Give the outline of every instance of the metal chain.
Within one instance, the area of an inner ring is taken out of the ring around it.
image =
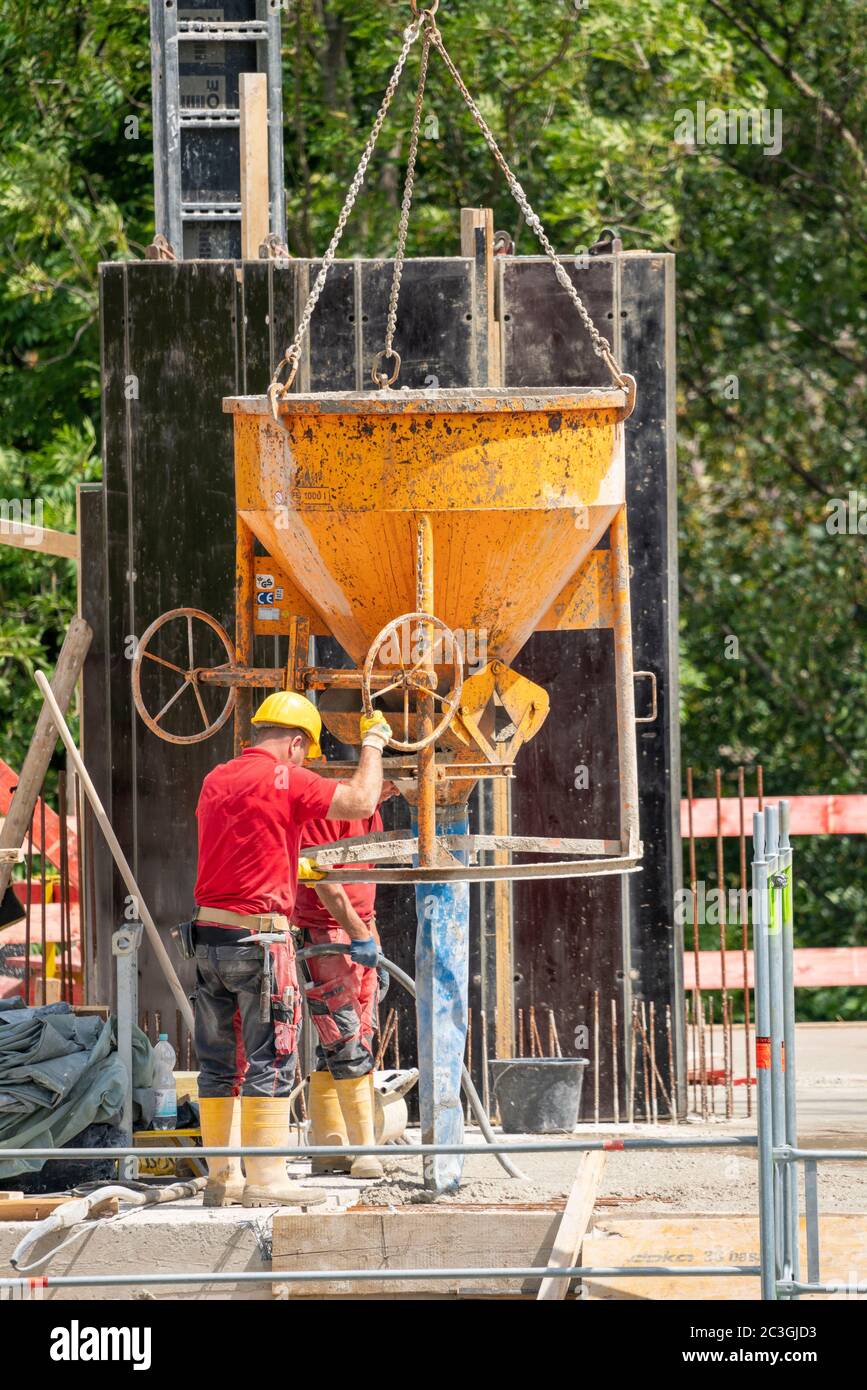
[[[280,398],[288,394],[298,370],[303,343],[308,331],[313,312],[320,297],[344,230],[364,180],[365,174],[411,49],[426,19],[422,13],[405,29],[403,45],[353,180],[347,193],[337,225],[308,298],[292,344],[285,352],[276,369],[268,390],[271,406],[275,419],[279,419],[278,407]],[[285,366],[290,368],[285,384],[279,379]]]
[[[393,384],[400,372],[401,359],[394,349],[394,340],[397,324],[397,313],[414,187],[414,180],[432,36],[430,27],[426,27],[422,51],[414,117],[411,136],[389,305],[384,351],[377,354],[374,360],[372,375],[375,383],[381,387],[387,387]],[[378,364],[384,359],[394,361],[394,368],[390,376],[384,372],[377,372]]]
[[[425,34],[391,291],[384,350],[374,360],[373,380],[382,387],[392,384],[400,371],[400,358],[393,346],[413,189],[424,94],[431,45],[436,47],[507,181],[512,194],[554,267],[556,279],[572,300],[591,339],[594,353],[604,361],[615,383],[634,394],[634,379],[623,373],[607,338],[598,330],[517,179],[448,52],[435,21],[438,0],[428,9],[419,11],[414,0],[411,6],[416,17],[404,32],[402,47],[330,242],[309,295],[293,341],[278,364],[268,390],[273,416],[279,420],[279,400],[288,394],[298,371],[302,347],[341,239],[364,178],[413,44],[424,26]],[[390,377],[376,371],[379,362],[386,357],[397,363]],[[280,380],[284,367],[290,368],[285,383]]]
[[[632,379],[626,377],[613,354],[610,342],[597,328],[548,237],[537,214],[533,210],[526,194],[510,167],[496,140],[446,49],[439,30],[431,17],[426,25],[426,36],[438,50],[486,141],[496,161],[506,178],[513,196],[521,209],[526,222],[534,232],[554,267],[557,280],[571,298],[590,337],[595,354],[604,361],[616,384],[628,390],[633,386]]]

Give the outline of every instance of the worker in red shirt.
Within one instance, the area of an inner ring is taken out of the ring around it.
[[[373,1040],[379,980],[376,972],[365,969],[346,954],[310,958],[305,964],[311,983],[304,987],[312,1021],[319,1038],[315,1066],[309,1081],[310,1144],[317,1146],[374,1145]],[[346,944],[372,936],[378,940],[375,919],[375,884],[308,883],[300,881],[292,923],[303,932],[305,945]],[[304,850],[383,830],[379,810],[369,817],[344,821],[326,819],[307,822],[302,836]],[[377,1157],[358,1155],[351,1161],[343,1157],[313,1159],[313,1173],[349,1171],[354,1178],[382,1178],[383,1168]],[[385,783],[380,802],[396,793],[392,783]]]
[[[321,718],[314,705],[299,693],[279,692],[268,696],[254,716],[252,744],[238,757],[217,767],[204,779],[197,809],[199,849],[194,926],[197,973],[195,1043],[200,1065],[198,1086],[201,1127],[204,1146],[229,1146],[237,1078],[235,1019],[237,1013],[246,1066],[241,1083],[241,1142],[245,1147],[268,1148],[287,1146],[301,1011],[294,953],[288,934],[296,897],[300,840],[308,822],[321,819],[344,821],[373,816],[382,790],[382,752],[392,734],[382,714],[361,718],[361,753],[353,778],[343,783],[322,777],[302,766],[306,759],[320,757]],[[245,1207],[316,1203],[325,1196],[287,1181],[285,1158],[246,1157],[246,1182],[240,1191],[238,1162],[210,1162],[206,1205],[225,1205],[240,1199]],[[375,980],[379,946],[370,934],[352,941],[352,959]],[[268,944],[238,945],[239,938],[268,932],[283,933],[287,940]]]

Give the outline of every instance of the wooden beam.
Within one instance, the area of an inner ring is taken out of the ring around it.
[[[461,254],[475,262],[475,312],[482,321],[481,326],[477,325],[478,356],[478,385],[501,386],[500,337],[495,312],[493,243],[494,239],[493,211],[489,208],[461,208]]]
[[[389,1269],[485,1268],[546,1267],[557,1218],[549,1211],[509,1210],[503,1207],[472,1211],[423,1205],[406,1205],[396,1210],[323,1211],[320,1207],[303,1214],[284,1210],[275,1212],[272,1230],[272,1266],[274,1270],[381,1270],[382,1279],[287,1282],[271,1286],[278,1298],[414,1298],[428,1294],[440,1298],[534,1296],[536,1280],[486,1278],[464,1281],[431,1277],[407,1281],[389,1279]]]
[[[270,229],[269,194],[267,81],[265,73],[241,73],[239,83],[240,129],[241,256],[245,259],[258,259],[260,246],[267,237]]]
[[[78,536],[74,533],[66,533],[48,528],[34,526],[7,520],[0,527],[0,543],[38,553],[42,553],[78,561]]]
[[[592,1151],[583,1155],[554,1243],[548,1263],[549,1268],[575,1266],[591,1219],[606,1158],[604,1151]],[[569,1280],[566,1276],[543,1278],[536,1301],[562,1301],[566,1296]]]

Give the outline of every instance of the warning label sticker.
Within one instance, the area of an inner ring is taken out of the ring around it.
[[[282,613],[278,609],[263,607],[257,611],[257,618],[261,621],[276,621],[280,619]]]

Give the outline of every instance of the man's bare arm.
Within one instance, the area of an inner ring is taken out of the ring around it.
[[[325,908],[353,940],[365,940],[374,934],[369,925],[365,924],[353,907],[342,884],[324,881],[310,884]]]
[[[362,746],[358,767],[350,780],[337,785],[327,816],[328,820],[344,820],[365,819],[373,815],[378,805],[382,788],[383,774],[381,751],[373,746]]]

